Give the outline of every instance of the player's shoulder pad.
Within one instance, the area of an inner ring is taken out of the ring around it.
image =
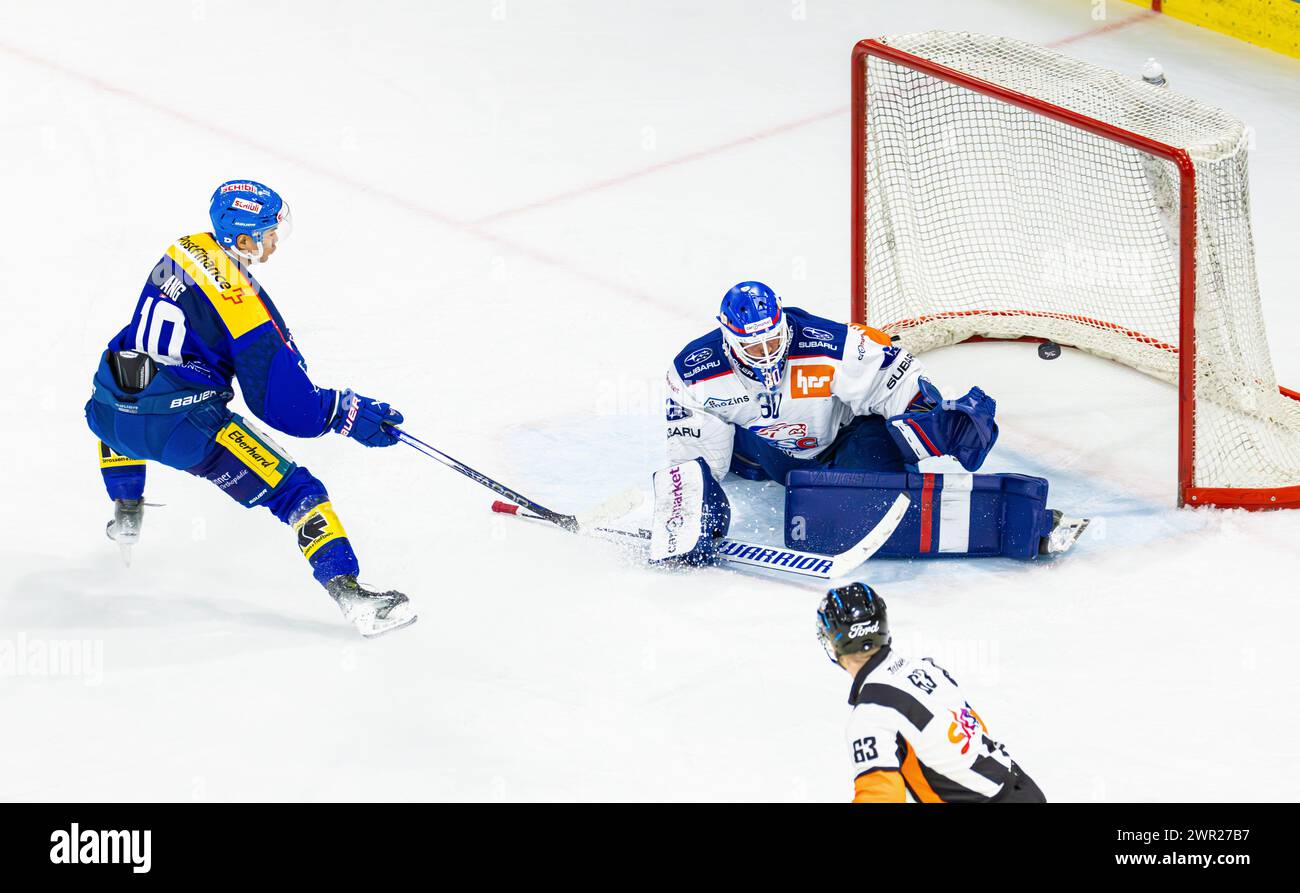
[[[726,357],[726,348],[721,332],[716,329],[688,343],[674,358],[673,365],[684,384],[688,386],[733,373],[732,368]]]
[[[838,360],[842,359],[848,335],[848,328],[846,324],[815,316],[795,307],[788,307],[784,309],[788,316],[792,331],[790,358],[827,357]]]
[[[232,338],[238,338],[272,319],[259,294],[259,288],[226,253],[210,233],[198,233],[180,237],[168,249],[166,255],[198,289],[216,311]]]

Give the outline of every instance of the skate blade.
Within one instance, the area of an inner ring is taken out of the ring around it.
[[[418,620],[418,614],[413,612],[407,616],[399,618],[391,618],[385,622],[383,626],[373,627],[367,630],[359,630],[361,636],[368,639],[373,639],[412,625]]]
[[[1090,519],[1081,519],[1070,525],[1060,538],[1049,544],[1049,556],[1062,554],[1070,550],[1079,539],[1090,524]]]

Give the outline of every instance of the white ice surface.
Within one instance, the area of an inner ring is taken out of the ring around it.
[[[725,572],[648,570],[622,550],[488,513],[489,492],[404,448],[375,452],[335,437],[283,443],[326,482],[372,582],[407,590],[423,614],[416,627],[370,643],[357,640],[307,573],[287,529],[184,474],[152,468],[144,539],[129,570],[102,533],[108,513],[82,412],[98,351],[128,317],[147,271],[170,239],[206,227],[205,200],[219,180],[250,175],[289,195],[298,228],[262,275],[320,380],[395,402],[416,434],[563,511],[591,506],[662,465],[659,380],[671,354],[707,327],[719,295],[736,280],[758,277],[810,311],[844,317],[849,296],[848,53],[857,38],[945,26],[1053,43],[1097,28],[1091,0],[874,2],[735,0],[729,2],[169,3],[130,4],[9,2],[0,7],[0,295],[4,303],[3,507],[0,511],[0,799],[847,799],[851,774],[842,738],[848,678],[825,661],[812,633],[817,588]],[[925,358],[941,384],[980,384],[998,398],[1003,437],[988,466],[1049,476],[1055,505],[1097,519],[1074,555],[1055,562],[880,563],[864,571],[888,598],[899,647],[931,653],[961,680],[992,729],[1054,800],[1300,799],[1295,673],[1300,515],[1174,510],[1174,391],[1076,352],[1046,364],[1025,344],[954,347]],[[1177,22],[1150,18],[1066,43],[1064,52],[1129,71],[1156,55],[1176,88],[1231,110],[1257,129],[1252,198],[1265,309],[1279,378],[1295,387],[1300,183],[1291,164],[1300,133],[1300,62]],[[777,498],[770,485],[738,487],[738,530],[770,538]],[[89,674],[41,676],[32,651],[60,642],[88,642]],[[1109,24],[1143,13],[1112,1]]]

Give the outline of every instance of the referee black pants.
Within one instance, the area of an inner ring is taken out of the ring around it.
[[[1001,792],[990,801],[997,803],[1047,803],[1045,795],[1033,780],[1017,765],[1013,763],[1009,777]]]

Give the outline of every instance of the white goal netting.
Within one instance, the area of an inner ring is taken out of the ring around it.
[[[899,336],[907,349],[918,352],[975,338],[1040,337],[1071,345],[1177,385],[1180,365],[1180,245],[1190,237],[1180,225],[1179,166],[1118,141],[1113,134],[1099,135],[889,59],[866,56],[866,151],[865,268],[865,322]],[[1262,320],[1249,215],[1246,129],[1238,119],[1172,91],[1020,41],[966,33],[930,32],[882,39],[883,44],[1187,153],[1195,169],[1195,360],[1192,408],[1184,416],[1196,446],[1188,485],[1201,488],[1272,488],[1300,485],[1300,403],[1279,393]]]

